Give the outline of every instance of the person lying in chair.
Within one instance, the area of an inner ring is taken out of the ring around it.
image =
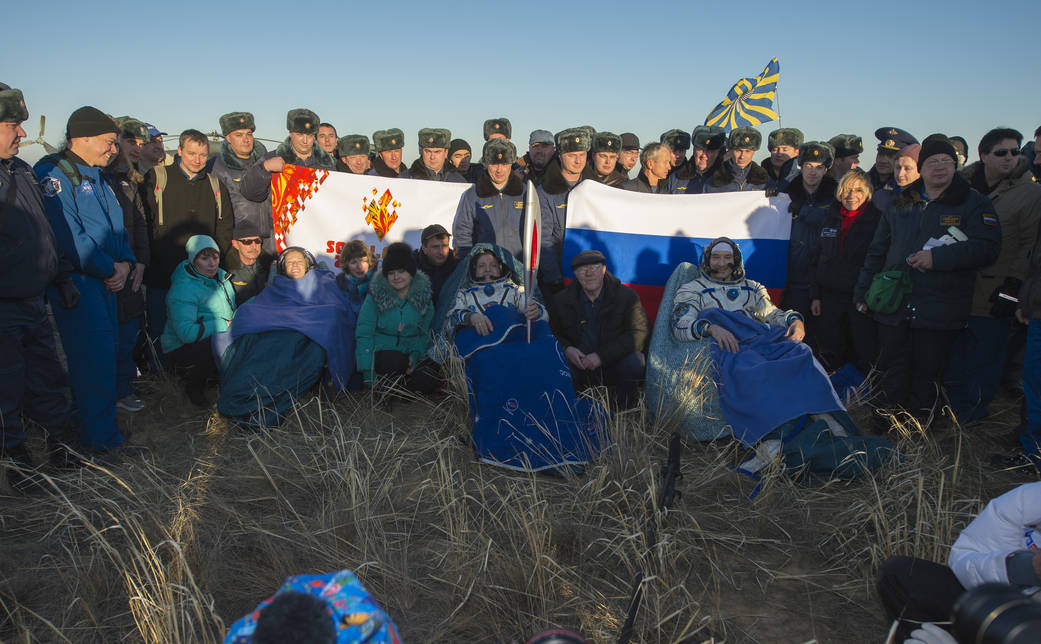
[[[477,245],[471,253],[473,258],[470,263],[470,284],[459,290],[456,295],[455,303],[448,316],[449,323],[462,327],[470,326],[481,336],[488,336],[493,331],[493,324],[485,313],[488,308],[497,305],[507,306],[523,312],[526,318],[532,321],[548,319],[546,309],[533,297],[527,298],[526,304],[523,289],[515,280],[512,271],[506,269],[491,245]]]
[[[703,310],[715,308],[735,312],[741,311],[761,322],[787,329],[786,336],[795,341],[802,341],[806,334],[802,316],[795,311],[783,311],[774,306],[762,284],[746,278],[740,249],[735,242],[724,236],[709,242],[704,251],[701,266],[701,276],[680,287],[675,298],[673,314],[673,333],[676,340],[689,341],[712,337],[724,351],[737,352],[739,345],[735,335],[724,327],[712,324],[700,315]]]

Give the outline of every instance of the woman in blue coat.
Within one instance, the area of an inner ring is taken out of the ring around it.
[[[186,242],[187,259],[181,262],[171,275],[171,287],[166,297],[167,319],[161,342],[170,369],[181,376],[190,402],[201,407],[208,407],[210,403],[205,396],[205,386],[208,379],[216,377],[217,371],[211,341],[213,334],[227,331],[235,311],[235,293],[228,274],[219,267],[220,258],[219,247],[211,237],[204,235],[194,235]]]

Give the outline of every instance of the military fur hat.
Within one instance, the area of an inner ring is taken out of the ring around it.
[[[121,138],[131,138],[141,140],[147,143],[151,140],[147,125],[142,121],[132,118],[127,118],[121,122]],[[120,122],[119,118],[116,122]]]
[[[678,129],[672,129],[660,135],[660,142],[668,145],[674,151],[686,151],[690,149],[691,145],[691,136],[687,133]]]
[[[834,150],[829,144],[818,141],[811,141],[800,146],[798,158],[800,164],[804,164],[808,162],[820,162],[826,167],[830,168],[834,160]]]
[[[912,144],[918,143],[917,139],[907,131],[894,127],[883,127],[876,130],[874,135],[879,142],[877,147],[877,151],[882,152],[886,151],[895,153]]]
[[[840,134],[831,138],[828,142],[834,150],[835,157],[838,158],[849,156],[858,155],[863,152],[863,143],[861,137],[851,134]]]
[[[424,128],[419,131],[418,136],[419,148],[448,148],[452,138],[451,133],[448,129],[442,128]]]
[[[11,88],[5,84],[0,83],[0,122],[10,122],[19,123],[28,119],[28,112],[25,104],[23,95],[20,90]]]
[[[355,155],[368,155],[370,150],[370,145],[368,137],[358,134],[350,134],[339,138],[336,149],[336,153],[338,157],[343,157]]]
[[[287,130],[292,133],[317,134],[318,129],[321,121],[317,114],[310,110],[303,108],[298,108],[289,111],[287,115]]]
[[[253,114],[248,112],[232,112],[222,115],[219,119],[219,123],[223,136],[226,136],[232,132],[237,130],[248,129],[253,133],[256,128]]]
[[[499,139],[491,139],[485,143],[482,156],[484,165],[499,164],[513,164],[517,158],[517,151],[515,145],[510,141]]]
[[[613,152],[618,153],[621,148],[621,138],[617,135],[610,132],[599,132],[594,135],[591,148],[593,153],[602,152]]]
[[[560,154],[579,151],[588,151],[591,147],[591,138],[589,133],[583,128],[569,128],[561,132],[556,135],[557,150]]]
[[[502,134],[508,139],[512,139],[512,126],[510,120],[504,117],[488,119],[484,123],[483,128],[484,140],[489,140],[491,135],[496,134]]]
[[[691,135],[692,146],[705,150],[719,150],[724,148],[726,143],[726,132],[721,126],[712,126],[700,125],[695,127]]]
[[[759,131],[751,127],[743,126],[731,130],[728,140],[728,148],[732,150],[740,148],[745,149],[759,150],[761,146],[762,136]]]
[[[640,150],[641,148],[639,138],[633,133],[626,132],[620,135],[621,145],[621,150]]]
[[[377,153],[389,150],[399,149],[403,147],[404,143],[404,135],[401,129],[394,128],[383,130],[379,130],[373,133],[373,141],[375,149]]]
[[[771,132],[768,136],[768,149],[772,150],[777,147],[784,145],[790,146],[799,149],[804,141],[804,135],[799,129],[793,128],[780,128]]]

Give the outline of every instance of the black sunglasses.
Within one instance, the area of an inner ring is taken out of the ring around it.
[[[250,239],[241,239],[237,240],[240,244],[245,245],[257,245],[262,243],[262,240],[259,238],[252,238]]]
[[[990,153],[997,157],[1002,158],[1010,154],[1014,157],[1019,156],[1021,151],[1017,148],[1010,149],[994,150]]]

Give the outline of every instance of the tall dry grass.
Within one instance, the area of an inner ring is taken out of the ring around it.
[[[899,439],[904,461],[861,481],[799,485],[776,465],[765,472],[757,496],[749,498],[755,483],[732,472],[745,454],[729,441],[685,446],[682,494],[668,514],[655,507],[671,422],[652,424],[642,410],[619,415],[610,421],[614,447],[580,477],[557,479],[478,465],[465,442],[469,416],[456,370],[454,393],[434,400],[395,392],[389,413],[382,394],[366,392],[331,401],[313,396],[297,404],[283,427],[247,431],[187,408],[171,382],[152,382],[147,415],[123,419],[135,425],[134,441],[150,450],[111,468],[93,467],[49,479],[44,497],[0,500],[0,519],[10,554],[0,566],[0,638],[5,641],[104,642],[212,642],[290,575],[351,568],[396,621],[406,642],[521,642],[538,629],[561,627],[581,631],[594,642],[614,642],[628,611],[633,582],[640,573],[645,582],[633,640],[641,642],[882,641],[886,628],[871,589],[874,568],[887,556],[900,553],[942,560],[957,531],[994,491],[1018,481],[986,482],[971,444],[981,439],[958,428],[938,439],[908,431]]]

